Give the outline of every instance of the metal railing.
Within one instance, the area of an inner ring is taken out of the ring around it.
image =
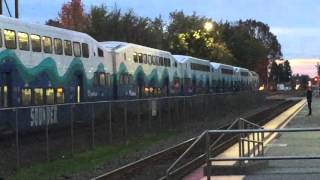
[[[256,150],[250,150],[246,153],[248,154],[240,153],[238,154],[242,154],[238,157],[225,158],[225,157],[220,158],[218,157],[211,157],[212,150],[210,146],[210,141],[207,140],[206,159],[206,163],[207,167],[213,166],[211,167],[215,168],[214,167],[211,162],[220,161],[236,161],[241,162],[245,161],[278,160],[291,160],[314,159],[320,159],[320,155],[316,156],[264,156],[264,149],[257,154],[259,156],[256,156],[255,151]],[[206,131],[205,135],[207,139],[210,139],[210,136],[217,134],[249,134],[262,133],[260,134],[269,133],[278,133],[297,132],[295,133],[304,132],[316,132],[320,131],[320,128],[298,128],[276,129],[264,129],[261,128],[257,129],[249,129],[227,130],[210,130]],[[252,142],[256,144],[262,145],[262,149],[264,147],[263,142],[264,135],[262,135],[262,141],[256,140],[247,139],[241,140],[239,142],[241,141],[241,143],[245,141],[248,142]],[[207,179],[210,180],[210,168],[207,168]],[[243,148],[245,146],[239,144],[239,149]],[[249,146],[248,149],[250,148]]]
[[[168,180],[173,173],[182,167],[178,167],[177,167],[187,155],[191,153],[198,144],[203,140],[205,140],[206,148],[206,152],[187,162],[186,162],[180,166],[184,166],[204,157],[207,156],[207,160],[210,158],[209,155],[212,150],[216,150],[217,149],[221,146],[220,141],[225,137],[226,133],[220,133],[220,135],[215,139],[213,143],[211,143],[211,140],[209,134],[209,130],[207,130],[202,133],[193,143],[193,144],[188,147],[185,152],[181,154],[173,164],[167,169],[166,174]],[[263,139],[264,136],[263,133],[255,133],[254,136],[245,136],[245,134],[240,134],[239,139],[239,145],[241,145],[239,149],[239,155],[244,158],[245,154],[244,148],[244,144],[246,141],[249,147],[252,142],[254,147],[258,146],[258,154],[263,154],[263,147],[261,148],[260,149],[262,143],[262,146],[264,145],[263,144],[260,139]],[[246,128],[255,128],[262,129],[264,128],[243,118],[238,118],[229,125],[226,130],[220,130],[223,131],[231,131],[232,128],[237,128],[241,129]],[[249,155],[250,153],[248,150],[247,154]],[[174,169],[176,167],[178,168]]]

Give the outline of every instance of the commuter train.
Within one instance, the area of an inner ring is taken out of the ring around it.
[[[222,64],[187,56],[173,55],[169,52],[124,42],[98,42],[87,34],[49,26],[27,23],[16,19],[0,16],[0,110],[12,107],[32,107],[30,112],[26,112],[31,119],[25,118],[21,126],[25,128],[39,126],[48,123],[47,116],[51,117],[51,123],[59,123],[60,119],[56,108],[41,110],[32,109],[44,105],[52,105],[85,102],[91,102],[120,99],[128,99],[196,94],[257,89],[259,78],[258,74],[243,68]],[[0,113],[0,127],[10,123],[6,122],[6,115]]]

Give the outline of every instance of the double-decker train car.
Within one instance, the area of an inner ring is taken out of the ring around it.
[[[210,91],[212,78],[210,62],[206,60],[204,60],[189,56],[178,55],[174,55],[174,57],[181,65],[181,77],[183,77],[183,94],[188,95],[209,93]]]
[[[239,67],[235,67],[234,69],[235,71],[235,80],[236,78],[235,87],[237,90],[243,90],[251,88],[252,87],[248,87],[251,86],[252,80],[250,71],[247,69]]]
[[[105,49],[107,49],[113,58],[112,63],[113,61],[114,72],[116,72],[116,83],[114,83],[114,91],[120,99],[149,97],[156,96],[161,96],[178,95],[180,92],[180,73],[178,64],[170,52],[164,51],[143,46],[130,43],[109,41],[101,43]]]

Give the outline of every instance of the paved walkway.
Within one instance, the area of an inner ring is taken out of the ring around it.
[[[244,179],[316,179],[320,179],[320,160],[284,160],[280,161],[270,161],[268,167],[259,171],[253,173],[256,175],[250,175],[245,177]],[[281,133],[279,137],[273,141],[270,145],[267,146],[266,156],[288,156],[305,155],[309,156],[316,155],[320,156],[320,132],[300,132],[298,133]],[[308,110],[307,105],[289,122],[285,128],[303,128],[320,127],[320,99],[316,98],[313,102],[313,116],[305,116],[308,114]]]
[[[252,172],[252,175],[230,176],[215,176],[211,179],[228,179],[232,180],[239,179],[280,179],[320,179],[320,160],[291,160],[287,161],[270,161],[268,166],[261,170],[260,171]],[[274,156],[307,155],[320,155],[320,132],[301,132],[297,133],[289,133],[273,134],[273,138],[266,142],[266,156]],[[313,103],[313,116],[306,116],[308,112],[307,106],[301,106],[306,102],[303,101],[279,115],[279,116],[272,120],[264,126],[266,129],[283,128],[297,128],[320,127],[320,99],[315,99]],[[201,167],[188,176],[183,179],[186,180],[193,180],[206,179],[203,175],[203,167]],[[219,156],[226,157],[235,157],[238,152],[236,143],[235,145]]]

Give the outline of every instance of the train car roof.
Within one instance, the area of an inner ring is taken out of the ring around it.
[[[87,34],[80,32],[75,31],[61,28],[51,26],[40,24],[31,23],[23,21],[19,19],[9,17],[1,15],[0,16],[0,26],[2,26],[2,28],[6,28],[10,29],[11,28],[14,30],[18,30],[22,31],[26,28],[30,29],[30,32],[37,31],[36,33],[40,31],[47,32],[54,34],[59,34],[59,35],[68,37],[71,36],[92,40],[97,42],[96,40]],[[5,26],[1,25],[3,24],[7,24]]]
[[[180,63],[185,63],[189,61],[194,61],[198,62],[202,64],[206,64],[210,65],[210,61],[202,59],[200,59],[195,57],[183,55],[173,55],[176,60]]]
[[[136,44],[132,43],[117,41],[103,41],[105,42],[100,42],[100,43],[103,47],[109,51],[116,51],[118,52],[124,50],[126,48],[131,47],[129,46],[139,48],[146,49],[154,51],[156,51],[170,55],[173,55],[170,52],[162,50],[149,47]]]

